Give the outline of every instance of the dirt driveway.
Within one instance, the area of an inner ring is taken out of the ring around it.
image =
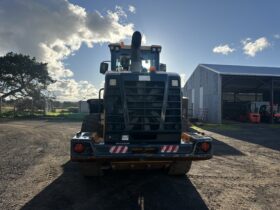
[[[242,125],[225,127],[209,126],[205,127],[207,133],[214,138],[215,155],[213,159],[194,163],[190,172],[186,177],[176,178],[168,176],[159,171],[123,172],[113,172],[101,178],[85,179],[79,174],[77,165],[69,162],[69,139],[80,128],[80,123],[66,122],[24,121],[17,121],[13,122],[0,122],[0,209],[36,209],[68,210],[109,209],[138,209],[138,198],[143,196],[145,209],[280,209],[280,127],[265,125],[252,125],[246,124]]]

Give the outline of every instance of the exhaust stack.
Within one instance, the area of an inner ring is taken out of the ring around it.
[[[140,32],[139,31],[135,31],[133,34],[132,38],[131,47],[131,72],[141,72],[142,70],[141,52],[141,42],[142,36]]]

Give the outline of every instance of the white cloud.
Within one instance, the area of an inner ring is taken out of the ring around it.
[[[129,11],[134,14],[136,13],[136,8],[134,6],[130,5],[129,4],[128,9]]]
[[[82,7],[70,3],[66,0],[30,0],[28,1],[14,0],[0,2],[0,56],[12,51],[34,56],[40,61],[47,62],[49,71],[52,77],[58,81],[57,84],[54,84],[49,88],[56,92],[58,100],[77,100],[84,96],[93,97],[97,94],[94,86],[86,81],[75,81],[73,78],[73,71],[65,67],[63,62],[69,55],[74,55],[75,51],[79,50],[84,42],[88,47],[92,47],[95,43],[110,42],[117,42],[130,36],[133,32],[134,25],[131,23],[125,23],[124,19],[128,16],[120,6],[116,6],[113,11],[108,10],[104,15],[97,11],[92,12],[88,12]]]
[[[276,39],[280,39],[280,34],[275,34],[273,37]]]
[[[121,6],[116,5],[115,8],[115,12],[118,16],[119,17],[127,17],[127,15]]]
[[[219,53],[224,55],[228,55],[228,54],[233,52],[236,50],[233,48],[229,47],[229,45],[227,44],[223,45],[221,45],[214,47],[212,51],[215,53]]]
[[[98,95],[98,91],[95,87],[95,86],[91,84],[87,81],[81,81],[77,82],[76,80],[72,79],[68,78],[70,79],[61,79],[59,80],[55,83],[50,86],[49,89],[55,96],[59,96],[59,99],[63,101],[68,101],[83,100],[91,98]]]
[[[243,45],[243,50],[244,54],[249,55],[247,56],[253,57],[257,54],[256,53],[263,51],[264,49],[269,47],[270,45],[269,41],[264,37],[262,37],[258,39],[254,41],[253,41],[249,38],[246,39],[241,41]]]

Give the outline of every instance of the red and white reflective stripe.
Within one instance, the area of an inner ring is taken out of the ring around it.
[[[179,148],[179,147],[180,146],[176,145],[173,151],[174,152],[178,152]]]
[[[122,153],[126,153],[128,149],[128,147],[126,145],[122,151]]]
[[[109,151],[111,153],[126,153],[128,149],[128,147],[126,146],[112,146]]]
[[[165,152],[165,151],[167,148],[167,146],[163,146],[161,149],[161,152]]]
[[[178,145],[165,145],[161,147],[161,152],[164,153],[164,152],[169,153],[174,153],[178,151],[179,147]]]
[[[114,153],[113,152],[115,148],[115,146],[112,146],[109,151],[110,153]]]
[[[122,147],[117,147],[115,154],[116,153],[120,153],[120,152],[122,149]]]

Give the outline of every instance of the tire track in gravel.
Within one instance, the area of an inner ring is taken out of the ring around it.
[[[0,136],[0,147],[4,147],[5,144],[8,152],[0,153],[1,162],[0,185],[0,209],[18,209],[22,206],[35,195],[40,192],[43,188],[47,186],[60,175],[62,174],[61,166],[69,160],[69,152],[67,148],[69,144],[69,139],[78,128],[80,123],[56,123],[40,121],[21,121],[17,122],[0,123],[0,127],[1,131]]]
[[[139,196],[143,197],[145,204],[145,209],[257,209],[280,209],[280,168],[279,163],[280,153],[277,149],[278,143],[268,138],[263,147],[260,143],[261,134],[265,138],[266,131],[272,137],[271,130],[261,129],[254,130],[255,134],[251,134],[248,130],[245,132],[250,141],[246,141],[219,133],[204,131],[215,138],[214,145],[220,151],[212,160],[194,162],[188,176],[180,178],[169,177],[160,172],[128,172],[120,173],[112,172],[104,177],[87,180],[82,177],[77,170],[77,165],[69,162],[69,141],[72,136],[80,127],[80,123],[35,121],[19,121],[13,122],[0,123],[0,148],[6,148],[0,155],[0,209],[9,210],[19,209],[23,210],[36,209],[82,210],[91,209],[138,209],[137,203]],[[254,142],[256,138],[259,142]]]

